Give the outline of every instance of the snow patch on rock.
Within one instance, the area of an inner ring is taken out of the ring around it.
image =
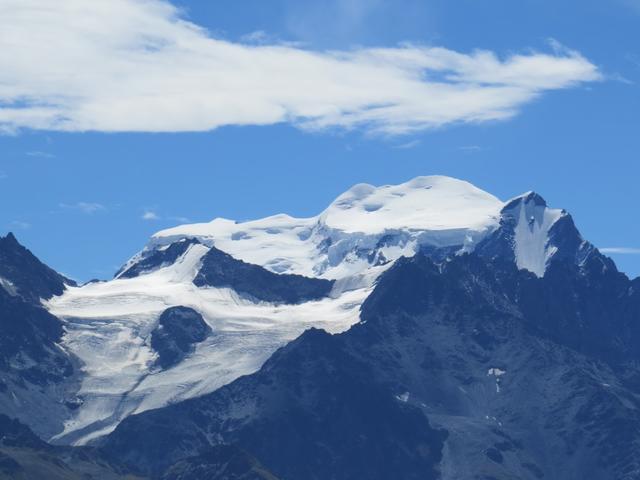
[[[558,249],[550,243],[550,230],[565,213],[561,210],[548,208],[543,199],[532,191],[509,202],[503,210],[503,215],[511,216],[517,221],[514,230],[514,250],[517,267],[529,271],[540,277],[544,276],[549,261]]]

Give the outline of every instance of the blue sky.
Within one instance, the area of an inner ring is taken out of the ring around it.
[[[95,41],[95,50],[72,50],[71,43],[51,44],[46,38],[60,38],[51,16],[15,15],[11,23],[42,34],[11,38],[23,47],[0,55],[0,99],[0,232],[11,231],[52,267],[78,279],[107,278],[157,230],[188,221],[207,221],[217,216],[244,220],[281,212],[299,216],[314,215],[353,183],[396,184],[418,175],[443,174],[463,178],[504,199],[532,189],[541,193],[552,206],[569,209],[585,237],[600,247],[627,249],[612,255],[621,269],[633,276],[640,275],[639,163],[640,139],[640,1],[541,1],[334,0],[326,2],[279,0],[179,1],[177,13],[161,2],[155,10],[129,11],[130,0],[114,0],[106,12],[83,11],[80,24],[90,25],[93,14],[111,35]],[[445,83],[447,95],[444,109],[433,105],[428,77],[417,65],[446,63],[446,68],[433,72],[433,81]],[[218,91],[203,90],[212,103],[202,100],[198,78],[211,74],[228,80]],[[149,63],[133,69],[119,63],[121,58],[137,60],[141,50]],[[73,19],[76,0],[63,0],[63,19]],[[188,47],[188,54],[163,51],[173,42]],[[341,91],[346,73],[357,77],[351,90]],[[180,100],[182,87],[195,98],[171,104],[172,94]],[[173,64],[193,78],[169,76]],[[211,39],[216,40],[216,62],[209,66]],[[38,0],[23,0],[19,8],[38,7]],[[259,93],[243,102],[243,87]],[[376,95],[394,107],[378,109]],[[492,52],[494,59],[475,56],[477,50]],[[246,64],[231,68],[238,57],[246,56]],[[282,72],[289,83],[281,84],[275,72]],[[308,75],[320,64],[322,75]],[[496,80],[494,63],[502,73]]]

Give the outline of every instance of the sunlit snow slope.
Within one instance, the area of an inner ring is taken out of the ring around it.
[[[376,187],[365,184],[358,184],[340,196],[319,216],[305,219],[293,218],[287,215],[278,215],[260,220],[240,223],[219,218],[209,223],[182,226],[162,231],[153,236],[148,249],[171,243],[180,238],[195,237],[247,262],[257,264],[278,273],[290,273],[327,278],[343,278],[367,269],[373,261],[395,259],[402,255],[412,255],[421,246],[445,247],[464,245],[468,247],[481,238],[496,225],[503,204],[495,197],[463,181],[443,176],[417,177],[401,185]]]
[[[345,192],[317,217],[298,219],[283,215],[242,223],[220,218],[205,224],[185,225],[156,233],[142,252],[133,257],[114,280],[68,289],[65,294],[48,302],[48,309],[66,322],[64,346],[82,360],[84,376],[78,395],[80,406],[55,440],[82,444],[110,432],[125,416],[210,392],[244,374],[254,372],[277,349],[313,325],[333,333],[346,330],[359,320],[359,307],[370,292],[377,277],[399,257],[414,255],[418,250],[457,253],[469,251],[499,227],[504,216],[517,214],[514,245],[518,266],[543,276],[546,261],[553,252],[546,245],[549,230],[564,213],[528,205],[526,196],[506,203],[466,182],[446,177],[419,177],[402,185],[376,187],[360,184]],[[336,280],[329,297],[300,304],[278,305],[259,301],[228,288],[197,288],[193,282],[210,247],[214,246],[233,257],[280,274],[294,274]],[[159,369],[149,339],[161,313],[171,306],[191,307],[201,314],[213,333],[180,363],[166,370]],[[148,264],[153,255],[193,238],[176,260],[143,270],[131,279],[124,274],[132,267]]]

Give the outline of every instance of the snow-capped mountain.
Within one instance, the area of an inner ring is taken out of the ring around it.
[[[104,448],[110,458],[123,460],[152,475],[218,444],[233,444],[249,452],[279,478],[290,480],[389,480],[495,480],[640,479],[640,386],[638,371],[640,349],[640,278],[632,281],[616,270],[612,262],[594,250],[578,265],[569,257],[554,257],[542,278],[519,268],[511,259],[492,259],[474,252],[436,261],[422,254],[400,259],[382,275],[361,309],[361,321],[342,334],[332,335],[317,329],[307,331],[271,356],[258,372],[241,378],[209,394],[125,419],[105,440]]]
[[[549,208],[540,195],[530,191],[505,203],[467,182],[444,176],[416,177],[405,184],[376,187],[359,183],[341,195],[319,216],[308,218],[294,218],[287,215],[278,215],[255,221],[241,222],[218,218],[209,223],[184,225],[156,233],[143,251],[131,259],[120,272],[119,276],[144,263],[146,259],[168,249],[177,242],[196,239],[202,244],[216,247],[246,262],[262,266],[270,271],[331,279],[354,277],[376,265],[384,264],[403,256],[411,256],[419,251],[447,252],[457,254],[473,251],[479,243],[498,230],[511,233],[507,246],[519,268],[528,270],[539,276],[543,276],[547,265],[558,249],[553,237],[560,224],[573,222],[566,211]],[[575,230],[570,236],[575,239],[581,237]]]
[[[403,255],[411,255],[421,248],[470,248],[498,225],[502,201],[466,182],[447,177],[419,177],[401,185],[376,187],[365,184],[356,185],[338,197],[326,210],[316,217],[300,219],[284,215],[278,215],[260,220],[240,223],[224,219],[216,219],[209,223],[182,226],[159,232],[154,235],[146,249],[129,263],[135,263],[157,249],[186,238],[196,238],[205,245],[215,245],[220,249],[243,261],[261,266],[276,273],[289,273],[321,278],[338,279],[355,276],[374,266],[396,259]]]
[[[464,181],[438,176],[420,177],[398,186],[357,185],[340,196],[317,217],[297,219],[284,214],[244,223],[219,218],[204,224],[185,225],[156,233],[145,248],[124,265],[113,280],[68,288],[63,294],[45,302],[49,311],[64,321],[63,348],[79,359],[83,376],[73,404],[79,405],[64,421],[64,428],[52,439],[58,442],[83,444],[109,433],[127,416],[209,393],[241,376],[256,371],[273,352],[312,326],[333,333],[343,332],[359,321],[359,308],[371,292],[377,278],[399,258],[420,253],[441,259],[477,250],[483,255],[510,258],[520,267],[542,277],[551,260],[572,245],[576,260],[582,258],[576,251],[589,250],[576,231],[570,232],[571,240],[556,234],[563,222],[573,223],[565,212],[548,208],[539,196],[529,193],[505,203]],[[190,344],[178,363],[162,369],[152,340],[163,312],[177,306],[191,309],[201,315],[211,333],[201,340]]]
[[[40,458],[26,466],[97,472],[119,478],[130,473],[161,478],[195,478],[224,467],[284,479],[470,479],[480,472],[487,478],[504,479],[635,478],[640,474],[637,440],[640,436],[640,374],[640,279],[630,280],[580,234],[568,212],[552,209],[533,191],[503,202],[463,181],[442,177],[421,177],[397,186],[355,185],[315,218],[297,219],[283,215],[242,223],[220,220],[161,231],[109,281],[76,286],[41,263],[11,235],[0,241],[0,413],[16,418],[43,438],[62,445],[97,445],[99,449],[14,442],[15,431],[28,440],[27,427],[0,421],[0,455],[8,453],[14,471],[24,458]]]

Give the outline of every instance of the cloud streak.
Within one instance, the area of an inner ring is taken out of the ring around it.
[[[360,128],[383,134],[400,134],[436,128],[457,123],[476,123],[507,119],[517,114],[523,106],[548,91],[568,88],[602,78],[596,66],[575,51],[552,49],[551,53],[530,52],[501,57],[487,50],[462,53],[443,48],[418,45],[319,52],[292,45],[270,44],[250,45],[213,38],[209,32],[184,19],[178,9],[163,0],[56,0],[3,0],[0,5],[0,127],[7,133],[27,129],[60,131],[147,132],[207,131],[226,125],[268,125],[287,122],[303,129]]]
[[[621,2],[625,5],[638,13],[640,13],[640,0],[621,0]]]
[[[418,147],[421,143],[421,141],[416,139],[417,140],[408,141],[408,142],[397,145],[396,145],[392,148],[404,150],[412,149]]]
[[[51,158],[55,158],[55,155],[47,152],[39,151],[29,151],[25,153],[27,154],[26,155],[30,157],[41,158],[47,158],[47,159]],[[1,113],[1,109],[0,107],[0,111]]]
[[[99,212],[103,212],[108,210],[103,204],[92,202],[78,202],[73,204],[60,203],[60,208],[66,209],[77,210],[83,213],[90,215]]]
[[[31,224],[27,222],[19,220],[15,220],[10,223],[11,227],[20,229],[25,230],[31,228]]]
[[[142,214],[141,219],[147,221],[153,221],[160,220],[160,216],[155,212],[151,210],[147,210]]]
[[[598,249],[603,253],[608,254],[640,254],[640,248],[624,247],[607,247]]]

